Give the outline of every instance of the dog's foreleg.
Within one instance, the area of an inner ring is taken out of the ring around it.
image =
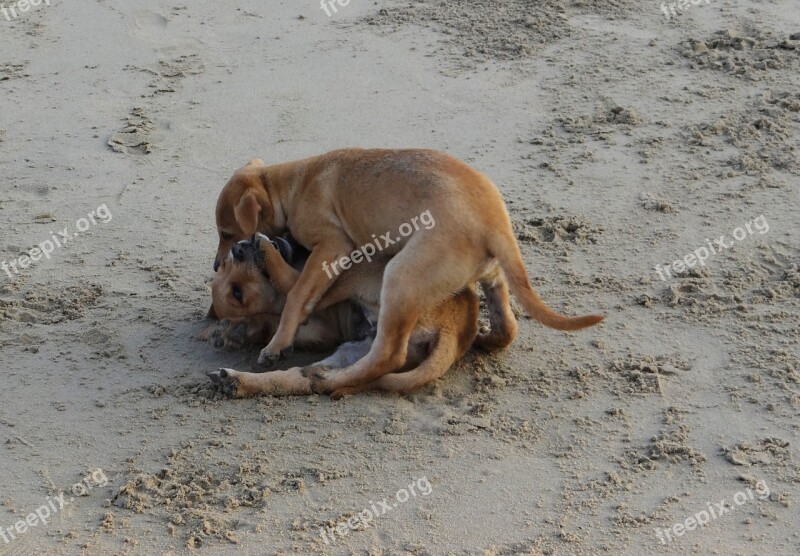
[[[299,366],[285,371],[275,371],[264,373],[254,373],[242,372],[231,369],[222,369],[208,373],[210,380],[219,387],[227,395],[234,397],[248,397],[266,395],[282,396],[297,395],[312,395],[311,381],[303,375]]]
[[[280,252],[266,236],[257,237],[256,246],[263,258],[261,262],[263,269],[269,277],[270,280],[282,294],[287,295],[295,285],[300,276],[300,272],[291,266],[283,257]]]
[[[323,269],[323,263],[327,261],[336,260],[350,253],[353,248],[349,241],[343,240],[334,240],[314,246],[307,262],[293,288],[289,291],[277,331],[268,345],[261,352],[258,363],[273,362],[280,358],[281,353],[291,347],[300,324],[306,320],[324,294],[333,284],[337,277],[329,279]]]

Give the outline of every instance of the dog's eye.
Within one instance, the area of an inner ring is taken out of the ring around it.
[[[232,294],[235,299],[240,303],[242,303],[243,298],[243,294],[241,289],[238,287],[233,287],[232,290]]]
[[[219,234],[222,240],[227,241],[229,241],[233,239],[233,235],[229,233],[221,231],[220,230]]]

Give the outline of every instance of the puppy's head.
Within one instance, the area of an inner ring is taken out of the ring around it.
[[[269,279],[268,269],[264,267],[263,258],[253,241],[243,240],[234,244],[221,262],[211,283],[212,305],[209,316],[216,319],[238,321],[264,314],[281,315],[286,299],[274,286]],[[284,259],[291,263],[293,255],[293,249],[289,242],[282,238],[270,240],[280,252]]]
[[[254,159],[245,166],[237,170],[221,191],[216,205],[216,224],[219,236],[219,242],[213,270],[217,271],[221,263],[236,242],[251,237],[257,232],[274,233],[270,226],[273,216],[273,212],[267,188],[264,163],[258,159]]]

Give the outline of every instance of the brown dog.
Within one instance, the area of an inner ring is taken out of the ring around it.
[[[549,309],[531,287],[503,200],[496,186],[484,175],[444,153],[428,150],[345,149],[306,159],[268,166],[256,159],[236,172],[223,189],[217,202],[216,217],[220,239],[217,264],[232,242],[260,231],[276,236],[287,231],[312,254],[288,297],[276,333],[259,357],[259,362],[276,360],[283,351],[291,346],[298,328],[337,279],[327,270],[337,263],[345,270],[365,257],[367,245],[376,245],[390,260],[384,272],[376,339],[367,355],[346,370],[332,374],[314,374],[315,390],[328,393],[368,382],[403,367],[408,341],[421,315],[454,293],[479,281],[492,308],[492,331],[516,329],[509,298],[509,288],[531,317],[548,326],[563,330],[576,330],[601,322],[602,316],[565,317]],[[433,224],[420,230],[418,223],[424,213]]]
[[[387,261],[380,259],[355,267],[329,289],[308,321],[299,328],[295,344],[302,349],[324,350],[340,346],[333,355],[305,369],[298,368],[264,373],[246,373],[224,368],[208,374],[212,381],[234,396],[273,395],[303,395],[312,393],[311,369],[337,369],[353,364],[367,353],[372,343],[374,330],[370,322],[377,317],[382,277]],[[287,248],[279,249],[265,236],[258,234],[253,241],[241,241],[234,245],[228,257],[223,259],[212,282],[213,309],[216,316],[228,321],[217,335],[223,345],[231,333],[235,336],[234,343],[238,345],[241,336],[250,341],[262,342],[271,337],[276,327],[288,293],[299,277],[305,257]],[[374,381],[340,390],[337,395],[372,390],[406,393],[427,384],[444,374],[469,348],[478,331],[478,299],[474,286],[461,291],[423,314],[409,341],[407,360],[399,372],[387,374]],[[514,340],[511,336],[505,340],[506,344]]]

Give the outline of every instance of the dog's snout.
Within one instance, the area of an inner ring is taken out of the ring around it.
[[[239,242],[232,247],[231,252],[235,260],[240,262],[244,260],[245,256],[245,249]]]

